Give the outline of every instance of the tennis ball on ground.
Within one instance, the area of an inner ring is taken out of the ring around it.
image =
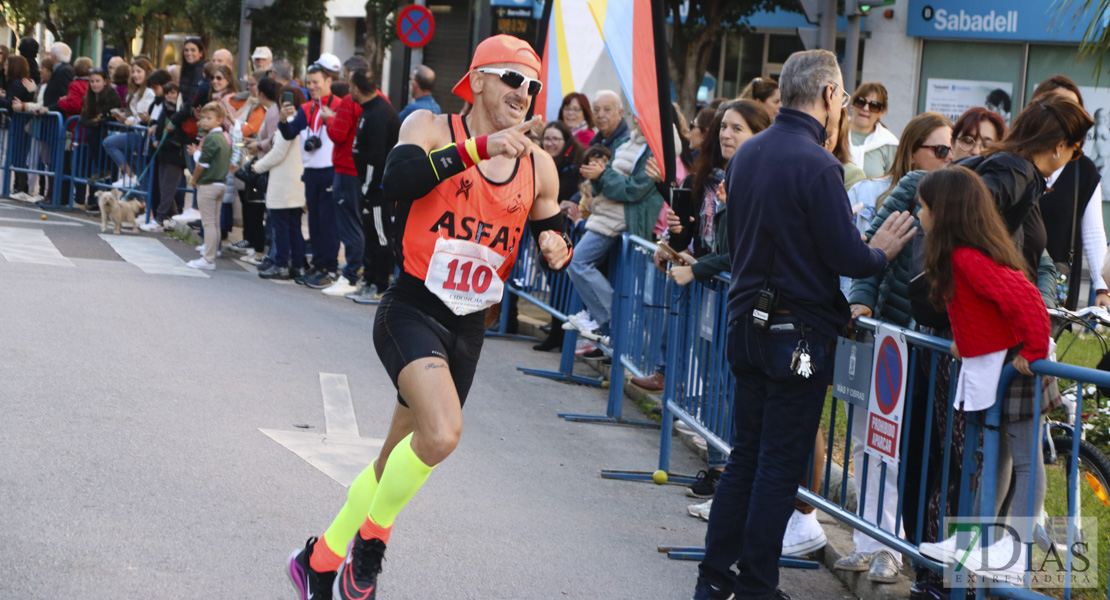
[[[45,214],[44,213],[41,217],[42,220],[47,220],[47,215]]]
[[[666,472],[662,470],[656,470],[652,476],[653,481],[657,484],[662,485],[666,483],[668,479],[668,476]]]

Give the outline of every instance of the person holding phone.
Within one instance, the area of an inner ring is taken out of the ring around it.
[[[340,99],[331,94],[331,85],[342,66],[338,57],[324,52],[308,69],[306,82],[311,100],[296,107],[293,103],[283,103],[278,128],[284,139],[291,141],[299,136],[303,161],[306,201],[309,219],[309,232],[313,251],[312,270],[303,276],[295,279],[297,283],[316,289],[324,289],[337,281],[339,238],[337,227],[336,203],[332,193],[334,181],[333,143],[326,130],[329,113],[338,108]]]

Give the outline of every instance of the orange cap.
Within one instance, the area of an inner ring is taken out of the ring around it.
[[[475,68],[490,64],[505,63],[513,63],[532,68],[538,73],[541,71],[541,60],[529,43],[519,38],[505,34],[499,34],[483,40],[476,48],[469,70],[456,85],[453,89],[454,94],[473,104],[473,97],[469,82],[469,75]]]

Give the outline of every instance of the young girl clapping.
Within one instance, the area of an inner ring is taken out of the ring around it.
[[[948,310],[953,332],[952,354],[962,359],[954,405],[962,411],[985,411],[997,401],[1000,373],[1009,352],[1017,350],[1011,362],[1019,372],[1031,376],[1030,363],[1049,354],[1050,325],[1043,299],[1023,269],[1025,262],[1009,234],[985,184],[973,171],[955,165],[926,175],[919,184],[920,222],[926,233],[926,270],[933,284],[930,300],[936,307]],[[1014,460],[1015,492],[1011,515],[1017,517],[1039,516],[1045,498],[1043,460],[1030,461],[1034,447],[1039,448],[1039,423],[1010,414],[1013,407],[1005,406],[999,452],[999,493],[1002,498],[1009,480],[1008,458]],[[1017,574],[1025,571],[1025,546],[1004,535],[982,553],[975,551],[967,559],[972,570],[1005,568]],[[938,544],[922,544],[922,553],[945,562],[952,562],[956,546],[955,536]],[[1036,482],[1035,506],[1028,506],[1030,486]],[[1040,471],[1035,480],[1030,477],[1034,467]]]

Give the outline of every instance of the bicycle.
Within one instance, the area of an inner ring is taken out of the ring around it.
[[[1088,516],[1099,518],[1110,516],[1110,459],[1096,446],[1086,440],[1086,427],[1091,413],[1083,413],[1082,400],[1092,399],[1096,402],[1105,391],[1090,383],[1081,389],[1079,382],[1072,382],[1060,391],[1066,420],[1060,421],[1046,414],[1043,432],[1044,456],[1046,475],[1045,518],[1050,514],[1067,515],[1071,490],[1078,489],[1075,542],[1083,541],[1084,536],[1078,520],[1083,514],[1083,506],[1088,507]],[[1100,307],[1087,307],[1074,312],[1063,309],[1049,309],[1053,339],[1058,342],[1065,331],[1075,324],[1091,334],[1098,340],[1104,356],[1108,349],[1107,339],[1098,330],[1098,326],[1110,327],[1110,312]],[[1037,540],[1045,552],[1050,541],[1062,554],[1066,537],[1066,521],[1056,528],[1051,520],[1044,519],[1045,539]],[[1073,485],[1070,479],[1077,415],[1079,422],[1078,467],[1079,485]],[[1058,354],[1057,359],[1061,363],[1079,338],[1075,335]]]

